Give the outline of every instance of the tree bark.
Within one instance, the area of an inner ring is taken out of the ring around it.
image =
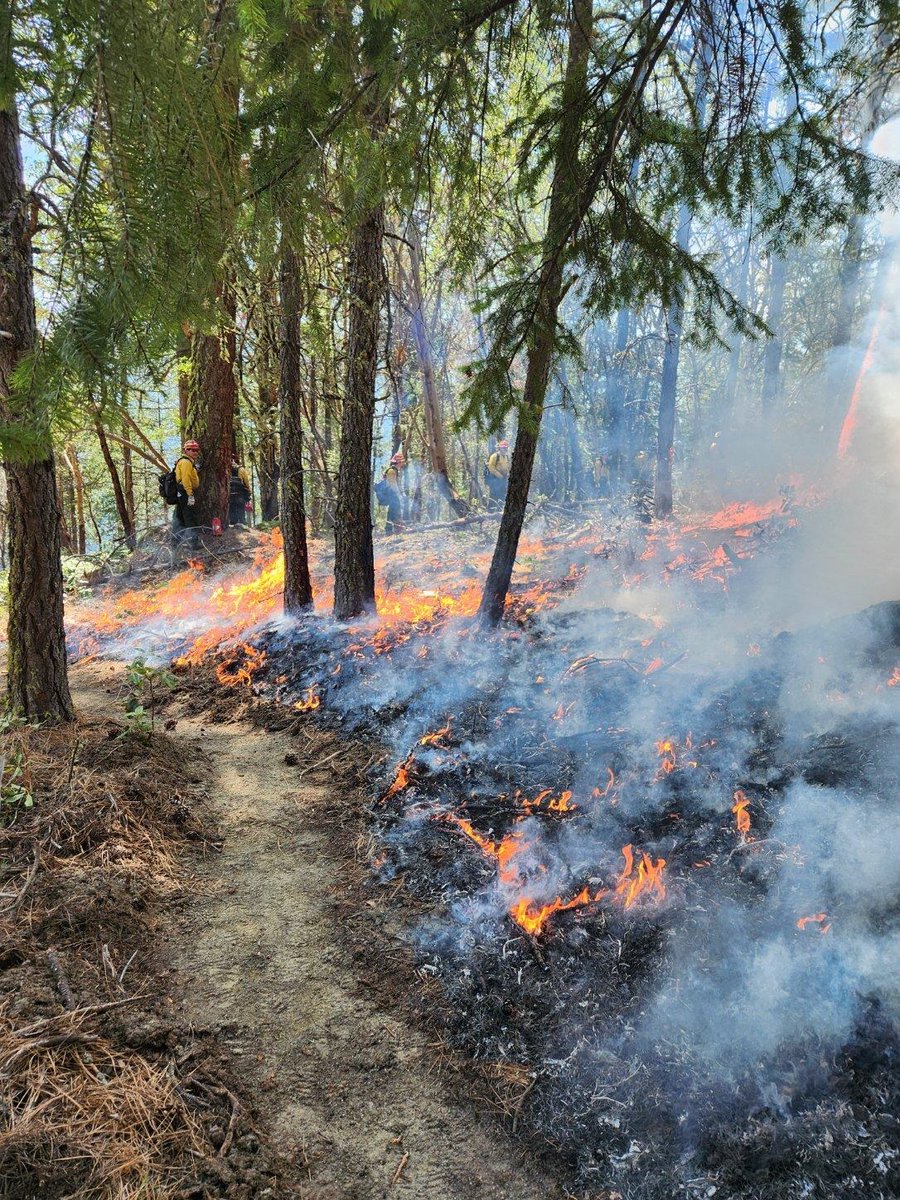
[[[113,489],[117,512],[128,549],[132,551],[136,548],[136,542],[133,518],[129,510],[123,485],[115,462],[99,415],[95,419],[95,430],[103,457],[109,473]]]
[[[285,243],[282,248],[280,275],[281,306],[280,373],[281,528],[284,542],[285,568],[284,605],[286,613],[297,613],[312,608],[313,596],[309,568],[304,489],[300,339],[300,288],[298,267],[295,252]]]
[[[335,571],[334,616],[341,621],[375,609],[374,553],[372,540],[371,469],[380,312],[382,299],[382,246],[384,230],[384,206],[381,202],[361,222],[353,233],[349,264],[349,324],[347,372],[341,436],[335,519]]]
[[[525,515],[554,348],[557,316],[563,293],[562,247],[567,236],[574,236],[588,202],[581,193],[578,153],[582,122],[580,102],[585,91],[593,8],[591,0],[573,0],[559,130],[555,149],[553,177],[533,337],[529,350],[523,398],[501,523],[479,610],[482,620],[497,625],[502,617]]]
[[[764,369],[762,391],[762,410],[768,414],[773,411],[779,394],[781,381],[782,333],[785,288],[787,272],[786,261],[779,253],[773,257],[766,317],[766,322],[773,334],[766,344],[764,354]]]
[[[73,547],[74,552],[81,555],[86,554],[86,532],[84,499],[85,495],[83,475],[79,463],[75,446],[70,443],[65,449],[63,457],[70,471],[73,493],[73,509],[75,532]]]
[[[187,431],[201,446],[199,468],[200,483],[196,513],[199,526],[211,526],[213,518],[219,518],[223,527],[227,526],[229,485],[235,438],[234,428],[237,393],[235,370],[236,346],[235,323],[235,296],[229,283],[217,286],[217,297],[222,319],[219,330],[213,333],[195,332],[192,339],[192,356]]]
[[[67,674],[58,498],[49,427],[34,396],[17,394],[14,414],[9,403],[14,389],[12,377],[19,363],[35,349],[37,337],[27,202],[14,85],[10,7],[6,5],[0,17],[0,76],[6,84],[0,98],[0,330],[0,416],[38,434],[42,452],[38,462],[6,462],[9,537],[8,700],[12,710],[30,721],[64,722],[74,718]]]
[[[408,243],[410,264],[409,295],[412,325],[422,382],[426,437],[432,471],[436,477],[439,489],[456,516],[466,516],[469,507],[458,494],[450,479],[440,406],[436,382],[433,356],[424,318],[423,293],[421,278],[421,246],[417,228],[412,220],[408,227]]]

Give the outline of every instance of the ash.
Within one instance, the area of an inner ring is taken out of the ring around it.
[[[371,772],[372,871],[387,885],[402,884],[421,916],[409,933],[427,989],[421,1005],[449,1042],[478,1062],[515,1129],[537,1148],[551,1146],[576,1195],[667,1200],[674,1195],[779,1198],[890,1197],[900,1193],[897,1144],[898,888],[900,609],[884,579],[871,588],[818,576],[815,537],[835,524],[784,497],[762,509],[735,504],[705,522],[640,532],[612,514],[573,530],[531,530],[541,579],[514,587],[502,628],[489,634],[452,604],[433,604],[427,617],[339,626],[321,616],[271,622],[248,635],[228,678],[253,674],[253,688],[389,748]],[[440,551],[407,538],[384,574],[392,594],[432,595],[450,578],[472,581],[471,560],[485,550],[455,536]]]

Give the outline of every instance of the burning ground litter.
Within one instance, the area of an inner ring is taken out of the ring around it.
[[[583,1189],[612,1188],[629,1197],[724,1192],[737,1197],[888,1195],[897,1189],[896,1124],[889,1110],[896,1097],[896,856],[889,852],[896,820],[896,691],[885,686],[897,664],[900,623],[895,605],[779,637],[751,601],[790,562],[805,513],[789,489],[776,500],[642,532],[615,515],[531,534],[522,578],[514,587],[503,629],[487,636],[470,621],[484,550],[456,541],[434,562],[414,540],[388,559],[380,573],[387,617],[340,628],[321,616],[289,622],[248,603],[230,628],[223,684],[250,686],[302,712],[321,712],[390,748],[373,777],[374,870],[386,883],[400,880],[424,913],[412,931],[422,971],[441,983],[448,1036],[482,1064],[508,1064],[526,1075],[516,1121],[554,1144]],[[182,641],[184,662],[217,643]],[[251,581],[215,585],[226,598]],[[170,629],[161,651],[175,652]]]

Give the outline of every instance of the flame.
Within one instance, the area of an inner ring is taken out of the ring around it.
[[[651,857],[643,850],[635,873],[634,868],[634,854],[632,844],[627,844],[621,849],[625,861],[623,870],[618,878],[615,894],[623,903],[626,909],[630,908],[638,899],[653,896],[658,900],[665,899],[666,889],[663,879],[666,860],[661,858],[654,863]]]
[[[560,813],[575,811],[577,806],[571,803],[572,790],[564,790],[558,796],[554,796],[553,789],[542,789],[533,799],[525,799],[522,803],[525,810],[529,812],[541,807],[544,801],[551,797],[545,807],[545,811]]]
[[[441,746],[444,740],[451,732],[452,717],[449,717],[445,726],[438,730],[433,732],[427,733],[419,739],[419,744],[423,746]]]
[[[409,755],[404,761],[399,764],[394,780],[382,797],[383,803],[407,787],[410,781],[410,774],[409,769],[412,759],[412,755]]]
[[[812,915],[799,918],[796,922],[796,928],[802,931],[810,924],[818,924],[820,934],[827,934],[832,927],[825,912],[821,912]]]
[[[310,712],[320,708],[322,701],[315,685],[310,685],[305,692],[304,697],[293,705],[294,710],[300,712]]]
[[[900,663],[894,667],[893,671],[887,682],[887,687],[894,687],[900,685]]]
[[[609,798],[611,804],[617,803],[617,796],[615,791],[617,782],[616,776],[612,768],[607,767],[607,780],[604,789],[597,786],[592,790],[592,796],[597,799]]]
[[[500,882],[509,885],[517,883],[519,879],[519,871],[512,865],[514,858],[530,844],[523,841],[520,832],[505,837],[497,843],[480,835],[468,820],[449,813],[445,818],[453,823],[489,857],[495,859],[498,865],[498,871]]]
[[[674,749],[674,742],[667,738],[664,742],[660,742],[656,743],[656,752],[660,757],[660,764],[655,776],[654,782],[661,779],[666,775],[671,775],[677,764],[676,757],[676,749]]]
[[[538,905],[524,899],[519,901],[509,909],[509,915],[525,932],[532,936],[539,934],[549,917],[558,912],[582,907],[600,900],[608,893],[604,888],[593,895],[586,886],[574,897],[566,901],[558,896],[548,904]]]
[[[743,837],[749,833],[751,826],[751,818],[748,810],[750,802],[749,799],[741,789],[737,789],[733,796],[734,802],[731,811],[735,815],[737,830]]]
[[[253,675],[259,671],[265,662],[267,657],[265,652],[247,643],[241,643],[235,649],[234,653],[219,664],[216,669],[216,677],[218,682],[224,686],[233,687],[243,685],[250,686]],[[243,656],[243,662],[238,661],[238,652]]]

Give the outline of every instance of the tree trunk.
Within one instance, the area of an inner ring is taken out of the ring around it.
[[[450,479],[440,406],[436,383],[433,356],[425,324],[421,275],[421,246],[417,228],[412,220],[408,227],[408,237],[410,272],[408,291],[411,313],[411,321],[422,380],[425,426],[431,469],[436,477],[439,489],[456,516],[466,516],[469,510],[465,501],[459,496]]]
[[[785,259],[776,253],[772,261],[770,285],[766,317],[766,322],[773,334],[766,344],[764,354],[764,369],[762,391],[762,410],[768,414],[773,411],[779,394],[781,381],[782,329],[785,288],[787,271]]]
[[[181,436],[185,437],[188,424],[192,354],[192,336],[186,325],[178,339],[176,352],[177,356],[176,364],[179,404],[179,431]]]
[[[200,483],[196,514],[199,525],[208,527],[217,516],[223,527],[227,526],[229,485],[234,449],[234,427],[237,392],[235,369],[236,347],[235,324],[235,296],[229,283],[216,288],[223,323],[215,334],[195,332],[193,336],[188,419],[188,432],[200,445],[201,460],[199,466]]]
[[[608,461],[611,485],[619,492],[627,479],[628,449],[628,436],[626,414],[626,380],[625,357],[630,336],[631,314],[630,309],[622,307],[617,314],[615,344],[613,359],[607,375],[607,407],[609,446],[609,457]]]
[[[654,510],[657,518],[666,518],[673,511],[673,494],[672,471],[675,451],[674,442],[678,375],[684,316],[684,302],[679,299],[671,304],[666,314],[666,340],[660,384]],[[701,40],[699,68],[694,87],[694,98],[697,126],[702,126],[705,118],[707,85],[709,74],[709,48]],[[689,250],[693,215],[692,210],[683,204],[679,209],[678,246],[685,253]]]
[[[300,341],[300,290],[297,260],[294,251],[284,243],[282,250],[280,277],[281,300],[280,391],[281,499],[281,526],[284,543],[285,567],[284,605],[286,613],[296,613],[312,608],[313,598],[309,567],[304,490]]]
[[[578,165],[578,150],[582,125],[581,102],[585,88],[593,10],[592,0],[574,0],[568,34],[568,52],[546,234],[534,331],[529,351],[521,412],[511,463],[507,493],[496,544],[479,609],[482,619],[495,625],[502,617],[526,510],[541,421],[554,349],[557,316],[563,293],[562,247],[567,236],[573,236],[590,199],[582,194]]]
[[[0,418],[31,426],[41,439],[44,457],[33,463],[6,462],[9,539],[9,585],[7,690],[10,709],[29,720],[59,722],[74,719],[67,675],[58,499],[50,432],[37,404],[17,396],[17,416],[13,417],[8,403],[13,390],[12,373],[36,345],[36,323],[27,201],[15,98],[10,6],[5,6],[0,19],[0,77],[5,82],[0,98],[0,327],[5,335],[0,340]]]
[[[83,556],[86,552],[85,493],[83,476],[74,444],[68,444],[65,449],[63,457],[69,469],[73,488],[73,510],[75,530],[73,545],[74,552]]]
[[[95,416],[95,430],[103,457],[109,473],[113,489],[117,512],[128,549],[132,551],[136,548],[136,542],[133,518],[129,512],[125,494],[117,467],[111,452],[101,420],[99,416]]]
[[[382,246],[384,230],[384,203],[370,212],[353,233],[349,264],[349,322],[347,374],[341,433],[335,519],[335,573],[334,616],[344,621],[375,607],[374,555],[372,539],[371,469],[380,312],[382,297]]]
[[[275,422],[278,411],[278,387],[269,380],[259,379],[259,401],[260,425],[256,456],[256,466],[259,479],[259,489],[261,520],[268,522],[277,520],[279,513],[279,488],[280,474],[278,440],[275,429]]]

